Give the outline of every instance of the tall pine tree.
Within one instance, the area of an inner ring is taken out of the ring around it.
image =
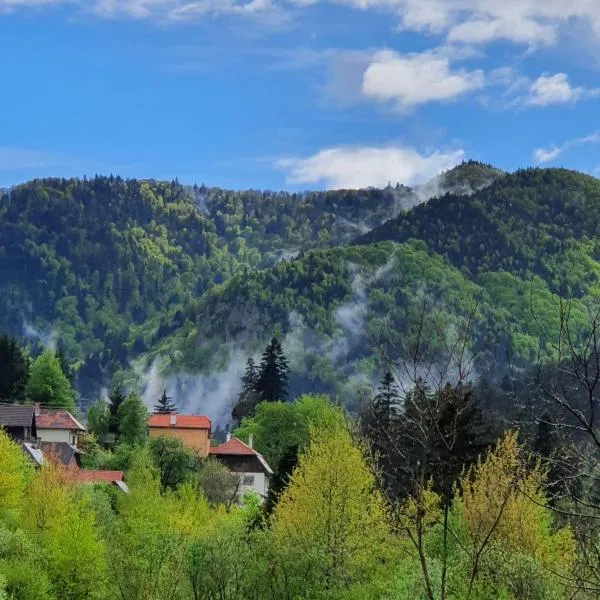
[[[388,491],[391,487],[395,469],[394,445],[396,434],[397,420],[400,402],[400,393],[392,373],[388,370],[381,381],[375,396],[361,408],[360,419],[361,430],[373,450],[384,488]]]
[[[392,373],[388,370],[380,383],[377,394],[373,400],[372,407],[373,414],[382,427],[389,428],[393,422],[400,402],[400,393]]]
[[[55,355],[59,362],[62,372],[72,385],[73,383],[73,373],[65,352],[60,342],[57,346],[56,354]]]
[[[261,400],[269,402],[283,401],[287,399],[287,391],[289,372],[289,368],[288,363],[280,343],[274,336],[271,341],[266,347],[262,357],[257,385],[257,390]]]
[[[176,407],[174,403],[171,402],[171,398],[167,394],[166,389],[164,389],[162,394],[158,402],[154,407],[154,414],[168,414],[176,411]]]
[[[259,370],[254,360],[251,356],[247,362],[245,371],[241,381],[241,389],[238,395],[237,401],[232,411],[232,416],[235,422],[240,422],[242,418],[249,416],[253,413],[254,409],[261,399],[258,390]]]
[[[25,400],[27,382],[29,377],[30,367],[30,362],[28,356],[15,339],[5,335],[0,336],[0,402],[20,403]]]
[[[120,407],[126,399],[121,387],[117,386],[112,391],[109,397],[110,402],[109,409],[109,425],[108,429],[109,433],[114,435],[116,440],[119,433],[119,423]]]

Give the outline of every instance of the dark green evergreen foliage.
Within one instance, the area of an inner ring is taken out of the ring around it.
[[[378,468],[379,473],[384,489],[389,490],[393,487],[392,482],[395,478],[396,462],[396,453],[393,449],[397,443],[398,421],[401,399],[399,390],[392,372],[387,370],[377,390],[377,394],[359,409],[359,417],[360,431],[369,442],[373,455],[373,459]]]
[[[385,428],[389,428],[395,420],[399,406],[400,400],[400,392],[392,372],[388,370],[385,374],[379,386],[377,395],[374,398],[372,404],[372,412],[374,417],[381,426]]]
[[[392,415],[392,419],[387,426],[384,414],[381,422],[376,422],[368,412],[366,420],[361,420],[361,428],[371,447],[380,472],[380,478],[388,496],[392,501],[400,502],[425,482],[431,480],[435,491],[440,494],[444,502],[451,502],[454,486],[462,471],[475,461],[496,439],[494,426],[483,416],[479,401],[470,386],[462,385],[454,386],[448,385],[436,391],[419,381],[405,396],[398,408]],[[387,409],[387,398],[391,397],[392,382],[385,376],[382,387],[383,406]]]
[[[257,383],[257,391],[261,400],[269,402],[275,402],[287,400],[287,390],[289,374],[289,366],[281,345],[277,338],[273,337],[265,349],[262,358]]]
[[[600,238],[600,182],[592,177],[561,169],[526,169],[497,179],[493,184],[478,191],[470,196],[449,194],[429,201],[367,233],[359,241],[364,244],[385,240],[400,242],[413,238],[423,239],[432,251],[447,257],[451,263],[474,274],[492,270],[502,270],[521,275],[536,274],[553,283],[559,279],[560,274],[569,275],[556,261],[557,255],[564,255],[576,240]],[[571,289],[575,293],[581,291],[581,287]]]
[[[291,445],[285,452],[274,470],[269,482],[269,491],[263,507],[263,513],[268,517],[273,511],[282,493],[286,489],[292,474],[298,462],[300,448],[296,445]]]
[[[6,335],[0,336],[0,402],[21,403],[25,400],[27,382],[29,377],[30,364],[28,356],[19,344],[17,340]]]
[[[164,389],[162,394],[157,403],[154,407],[154,414],[168,414],[172,412],[176,411],[176,406],[167,395],[166,389]]]
[[[74,378],[72,369],[69,361],[66,355],[62,345],[59,343],[56,350],[56,357],[58,360],[62,371],[65,376],[71,384],[73,384]]]
[[[109,414],[110,412],[109,421],[109,425],[108,429],[109,433],[114,435],[116,440],[119,433],[119,412],[121,407],[125,400],[125,395],[121,387],[117,385],[111,392],[109,396]]]
[[[247,362],[245,371],[241,381],[241,389],[238,395],[237,401],[232,411],[233,420],[238,423],[245,417],[251,416],[255,408],[261,400],[259,389],[259,378],[260,372],[253,358],[249,357]]]

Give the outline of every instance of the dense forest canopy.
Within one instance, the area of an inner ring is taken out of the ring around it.
[[[596,299],[600,272],[598,241],[600,182],[592,177],[560,169],[531,169],[509,174],[472,160],[417,188],[391,185],[386,188],[296,193],[244,191],[240,192],[169,182],[101,177],[80,180],[48,179],[33,181],[5,191],[0,200],[0,330],[32,341],[34,355],[44,345],[59,343],[72,369],[84,405],[112,380],[129,385],[153,366],[162,375],[232,373],[239,378],[248,355],[258,358],[268,339],[277,334],[290,360],[292,394],[317,391],[355,397],[360,386],[374,387],[381,373],[383,348],[399,357],[409,349],[417,316],[426,309],[430,326],[438,331],[436,344],[441,348],[475,308],[472,347],[481,376],[502,379],[509,360],[524,368],[538,357],[540,332],[556,329],[556,303],[559,298],[572,299],[572,322],[584,321],[586,309]]]

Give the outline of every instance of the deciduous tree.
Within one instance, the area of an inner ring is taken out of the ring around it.
[[[46,350],[36,358],[31,367],[31,372],[27,386],[27,394],[32,401],[46,407],[57,408],[62,408],[75,412],[75,394],[69,381],[62,371],[59,361],[51,350]]]

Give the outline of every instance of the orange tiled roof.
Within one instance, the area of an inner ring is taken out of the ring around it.
[[[71,430],[86,431],[85,427],[66,410],[62,409],[57,409],[39,408],[39,415],[36,414],[36,427],[39,429],[64,429]]]
[[[123,481],[123,472],[119,471],[88,470],[80,470],[73,473],[73,476],[76,481],[84,483],[101,482]]]
[[[215,447],[210,450],[210,454],[221,455],[257,455],[258,453],[243,442],[237,438],[234,437],[229,441]]]
[[[211,422],[209,418],[205,416],[195,415],[188,415],[176,414],[176,421],[175,425],[170,425],[171,418],[171,414],[154,414],[149,417],[148,422],[148,427],[161,428],[178,428],[201,429],[211,429]]]
[[[210,455],[219,456],[255,456],[269,475],[274,473],[262,455],[246,444],[237,438],[233,437],[228,441],[216,447],[212,448],[209,452]]]

